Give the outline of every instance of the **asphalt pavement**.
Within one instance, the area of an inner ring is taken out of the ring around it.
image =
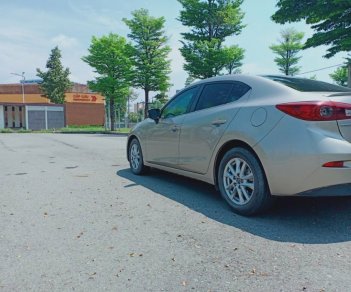
[[[273,209],[261,216],[246,218],[233,213],[213,187],[204,183],[154,170],[146,176],[136,176],[131,173],[125,155],[126,138],[106,135],[24,134],[0,134],[0,291],[319,291],[351,291],[351,198],[280,198]]]

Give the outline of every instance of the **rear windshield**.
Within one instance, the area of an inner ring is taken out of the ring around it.
[[[264,75],[266,76],[261,76],[277,82],[278,82],[296,90],[303,92],[351,92],[351,88],[349,88],[332,84],[325,82],[308,79],[291,77],[280,76]]]

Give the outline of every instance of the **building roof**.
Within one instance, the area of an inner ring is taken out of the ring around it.
[[[0,94],[22,94],[22,86],[21,82],[16,84],[0,84]],[[66,92],[70,93],[92,93],[86,84],[74,83],[71,89]],[[42,94],[42,92],[40,89],[39,84],[24,84],[24,90],[26,94]]]

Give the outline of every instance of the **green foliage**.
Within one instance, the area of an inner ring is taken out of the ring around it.
[[[165,102],[160,102],[162,101],[155,99],[157,100],[155,100],[150,104],[150,108],[159,109],[160,109],[164,106]]]
[[[45,72],[37,68],[37,76],[43,80],[40,87],[45,97],[49,98],[50,101],[56,104],[63,104],[65,101],[65,92],[73,86],[69,79],[70,72],[68,68],[64,69],[61,60],[61,52],[57,46],[51,51],[50,56],[46,64],[47,71]]]
[[[177,0],[183,5],[183,10],[181,10],[179,19],[183,25],[190,27],[190,31],[182,34],[184,39],[183,46],[180,50],[186,62],[183,68],[188,72],[191,77],[201,79],[219,75],[226,68],[231,74],[234,69],[239,67],[244,56],[244,50],[234,45],[228,47],[223,44],[227,37],[240,34],[243,28],[242,21],[244,15],[240,9],[240,5],[242,4],[243,0]]]
[[[351,51],[351,36],[350,32],[351,18],[351,2],[348,0],[331,0],[327,1],[313,0],[279,0],[277,4],[278,9],[272,17],[275,22],[282,24],[293,22],[297,22],[301,20],[305,20],[307,24],[311,24],[315,32],[307,41],[304,48],[316,47],[322,45],[329,45],[330,47],[325,57],[329,58],[342,51]]]
[[[89,88],[104,95],[110,106],[111,130],[114,130],[116,107],[125,109],[127,98],[130,93],[131,66],[132,66],[130,59],[131,50],[131,46],[127,43],[126,39],[116,34],[110,34],[100,38],[94,37],[88,50],[90,54],[81,59],[95,69],[95,71],[98,75],[95,80],[88,82]]]
[[[340,67],[335,70],[332,74],[329,74],[329,75],[335,82],[337,84],[341,86],[347,86],[348,78],[348,70],[346,66],[344,67]]]
[[[137,100],[139,96],[137,92],[132,89],[131,88],[127,97],[129,102],[131,102]]]
[[[161,92],[157,94],[154,97],[155,100],[160,102],[162,105],[166,103],[169,99],[168,94],[167,96],[166,92]]]
[[[281,34],[281,39],[279,40],[279,44],[271,45],[270,48],[277,56],[274,60],[276,63],[280,71],[286,75],[290,75],[292,76],[298,73],[300,69],[297,65],[301,57],[297,55],[302,49],[303,46],[301,42],[304,36],[304,33],[298,32],[294,29],[290,28],[282,31]]]
[[[236,74],[241,73],[240,67],[242,66],[242,61],[244,57],[244,54],[245,50],[236,46],[232,46],[232,47],[227,48],[226,52],[227,52],[228,61],[226,66],[225,67],[228,71],[229,74]]]
[[[136,123],[140,120],[139,115],[138,113],[130,112],[128,116],[129,121],[133,123]]]
[[[195,78],[189,75],[186,80],[185,82],[185,86],[189,86],[191,84],[195,81]]]
[[[311,76],[307,79],[313,80],[317,80],[317,76],[315,74]]]
[[[182,24],[191,28],[191,32],[182,34],[185,40],[192,41],[211,41],[212,39],[216,39],[222,41],[229,36],[238,35],[244,27],[242,24],[242,20],[245,14],[240,10],[240,6],[244,0],[178,0],[183,7],[183,10],[181,10],[179,19],[182,23]]]
[[[143,89],[145,93],[145,118],[147,115],[149,96],[149,92],[152,91],[166,92],[170,86],[169,80],[170,68],[170,60],[168,59],[168,55],[171,50],[166,44],[168,40],[165,35],[164,29],[165,21],[164,17],[157,18],[150,16],[148,10],[144,9],[140,9],[132,12],[133,19],[122,19],[124,21],[131,31],[128,36],[133,42],[132,52],[131,57],[133,65],[133,85],[134,87]]]

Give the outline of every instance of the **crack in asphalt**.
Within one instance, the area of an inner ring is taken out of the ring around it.
[[[11,152],[17,152],[15,150],[8,146],[0,139],[0,144],[7,150]]]
[[[76,146],[60,140],[50,137],[42,137],[42,138],[51,140],[64,145],[74,149],[78,149],[76,150],[80,149],[80,148]]]

